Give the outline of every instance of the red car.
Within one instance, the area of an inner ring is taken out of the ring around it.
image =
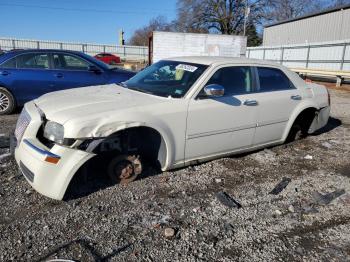
[[[109,53],[100,53],[95,56],[95,58],[107,64],[108,64],[112,65],[121,63],[121,61],[120,57],[117,56]]]

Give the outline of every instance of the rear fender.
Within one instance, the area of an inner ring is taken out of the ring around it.
[[[299,105],[294,111],[290,117],[287,124],[282,137],[282,141],[285,141],[289,133],[289,132],[298,116],[305,110],[309,108],[314,108],[317,112],[319,109],[317,104],[310,100],[305,100],[305,101],[299,104]]]

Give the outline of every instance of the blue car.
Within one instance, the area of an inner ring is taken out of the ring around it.
[[[8,52],[0,55],[0,115],[10,114],[17,106],[21,106],[28,101],[32,100],[46,93],[71,88],[124,82],[136,74],[130,71],[120,69],[112,68],[100,61],[90,56],[80,52],[59,50],[47,50],[17,50]]]

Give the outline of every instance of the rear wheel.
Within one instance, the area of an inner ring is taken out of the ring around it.
[[[12,95],[9,91],[4,88],[0,87],[0,115],[5,115],[9,114],[13,112],[15,108],[15,101]]]
[[[287,142],[291,142],[299,140],[305,138],[307,136],[307,132],[305,132],[301,126],[299,124],[295,123],[292,127],[289,133],[287,138]]]
[[[127,184],[137,179],[137,178],[142,172],[142,164],[140,159],[139,156],[131,155],[120,155],[112,159],[108,166],[108,174],[111,179],[114,183]]]

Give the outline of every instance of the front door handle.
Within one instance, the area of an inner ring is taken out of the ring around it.
[[[258,102],[255,100],[245,100],[243,104],[247,106],[254,106],[258,105]]]
[[[299,95],[292,95],[291,98],[293,100],[302,100],[302,97]]]
[[[62,73],[58,73],[54,75],[55,77],[59,78],[63,78],[63,74]]]
[[[6,71],[1,71],[0,74],[4,76],[6,76],[10,74],[10,72]]]

